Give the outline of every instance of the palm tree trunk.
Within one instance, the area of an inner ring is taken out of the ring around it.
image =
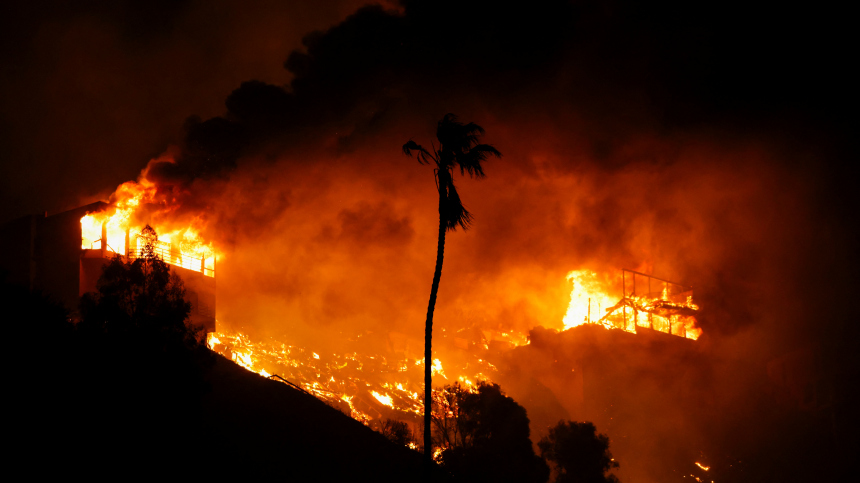
[[[432,441],[431,437],[432,429],[431,423],[432,405],[432,386],[431,373],[432,363],[432,329],[433,317],[442,270],[445,239],[447,226],[444,214],[444,199],[440,188],[440,202],[439,209],[440,217],[436,263],[427,313],[425,328],[425,376],[424,387],[425,391],[424,412],[424,452],[428,475],[432,465]]]

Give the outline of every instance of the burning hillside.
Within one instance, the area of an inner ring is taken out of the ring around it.
[[[361,342],[361,334],[350,339],[350,350],[342,353],[319,353],[295,343],[275,340],[255,341],[246,334],[222,327],[218,332],[209,334],[208,346],[249,370],[299,387],[336,407],[340,407],[354,418],[367,424],[376,419],[402,419],[415,423],[423,411],[423,358],[408,357],[401,351],[392,350],[376,353],[367,351]],[[692,294],[687,290],[670,295],[669,285],[684,287],[664,280],[656,292],[647,292],[637,296],[634,292],[612,303],[615,290],[603,291],[596,273],[588,271],[573,271],[567,276],[573,283],[568,313],[565,317],[566,329],[585,324],[590,324],[635,333],[638,326],[691,339],[697,339],[702,332],[696,325],[695,314],[698,308],[692,301]],[[528,343],[528,333],[509,333],[483,330],[461,330],[453,335],[449,344],[442,343],[442,355],[434,359],[432,370],[436,387],[458,382],[470,389],[477,381],[498,381],[498,369],[491,361],[506,357],[503,352]],[[584,316],[580,322],[568,325],[566,321],[579,319],[582,301],[594,301],[595,309]],[[621,276],[637,275],[641,278],[653,278],[640,273],[624,270]],[[589,320],[588,314],[605,313],[602,317]],[[388,334],[390,341],[397,340],[396,334]],[[602,302],[610,305],[601,311]],[[443,332],[438,339],[447,338]]]
[[[209,335],[208,343],[211,348],[251,371],[295,385],[334,406],[342,408],[354,418],[367,424],[374,419],[403,419],[412,422],[423,413],[423,402],[419,395],[423,393],[423,359],[406,357],[389,352],[369,354],[361,351],[360,337],[352,340],[355,351],[340,354],[318,353],[306,348],[278,341],[256,342],[240,332],[224,329]],[[479,381],[492,381],[497,371],[494,365],[481,357],[481,352],[477,351],[466,358],[458,358],[449,364],[436,357],[431,370],[439,386],[457,381],[469,388]]]

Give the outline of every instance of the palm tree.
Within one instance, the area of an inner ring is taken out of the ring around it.
[[[470,226],[472,215],[464,208],[453,182],[453,174],[455,167],[459,167],[463,176],[466,172],[472,177],[481,178],[485,176],[481,163],[491,156],[501,157],[501,153],[491,145],[478,144],[479,137],[484,134],[484,129],[475,123],[463,124],[459,122],[454,114],[448,113],[438,122],[436,136],[439,143],[438,147],[431,144],[432,150],[428,150],[411,140],[402,146],[404,154],[416,157],[421,164],[435,163],[434,173],[439,197],[439,226],[436,262],[425,326],[424,437],[424,448],[425,460],[429,467],[432,462],[431,428],[432,388],[431,374],[432,360],[432,329],[433,315],[441,276],[446,232],[455,230],[459,226],[465,230]]]

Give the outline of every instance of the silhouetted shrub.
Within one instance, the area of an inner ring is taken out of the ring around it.
[[[595,426],[590,422],[570,422],[560,421],[557,425],[551,428],[548,435],[537,444],[543,457],[554,464],[557,474],[555,483],[611,483],[618,482],[617,476],[605,473],[620,465],[612,459],[609,449],[609,440],[607,436],[602,434],[597,434]]]
[[[433,433],[436,444],[444,449],[441,454],[441,464],[451,472],[457,481],[483,482],[526,482],[545,483],[550,473],[545,462],[534,453],[529,436],[529,422],[525,409],[511,398],[504,395],[498,385],[481,382],[473,392],[456,383],[434,392]]]
[[[378,423],[378,430],[381,434],[394,443],[403,446],[408,446],[411,444],[416,444],[413,433],[406,422],[392,419],[386,419]]]

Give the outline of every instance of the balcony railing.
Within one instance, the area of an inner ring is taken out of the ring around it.
[[[206,260],[213,260],[213,266],[215,260],[184,255],[176,251],[171,250],[169,246],[157,246],[153,248],[153,254],[168,264],[203,273],[206,276],[211,277],[215,276],[214,266],[211,268],[206,266]],[[129,260],[145,257],[142,249],[129,250],[128,256]]]

